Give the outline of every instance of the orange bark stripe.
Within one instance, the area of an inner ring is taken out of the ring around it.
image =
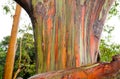
[[[66,68],[66,59],[67,61],[66,54],[66,49],[65,44],[65,40],[63,38],[62,44],[63,48],[62,46],[62,60],[63,68]]]
[[[55,48],[54,46],[55,50],[55,64],[57,64],[58,60],[58,19],[56,19],[56,26],[55,30],[56,28],[55,37]]]
[[[95,50],[96,45],[95,44],[96,40],[95,42],[94,34],[92,33],[90,33],[90,53],[92,57],[90,58],[94,58]]]
[[[75,49],[74,47],[75,55],[76,67],[79,67],[80,65],[80,59],[79,50],[78,41],[78,37],[75,38],[75,46],[74,44]]]
[[[86,11],[85,6],[82,7],[82,13],[81,11],[82,15],[81,13],[82,18],[81,16],[81,22],[82,34],[82,38],[84,41],[84,30],[85,26],[84,28],[85,20],[84,22],[85,18],[85,9]]]
[[[47,19],[47,23],[48,35],[51,31],[52,27],[52,19],[50,17]]]

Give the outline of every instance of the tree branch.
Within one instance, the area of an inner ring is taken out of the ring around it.
[[[120,55],[115,55],[110,63],[100,63],[88,66],[81,67],[69,69],[56,71],[44,73],[33,76],[27,79],[109,79],[113,78],[117,79],[120,78]]]
[[[16,2],[23,8],[25,9],[29,16],[31,16],[33,11],[32,10],[32,5],[31,0],[13,0]]]

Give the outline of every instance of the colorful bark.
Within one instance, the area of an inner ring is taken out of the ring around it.
[[[82,66],[94,63],[96,62],[99,50],[98,48],[99,46],[100,37],[102,30],[103,25],[108,11],[111,5],[114,0],[32,0],[31,3],[30,2],[30,0],[28,0],[29,4],[30,4],[31,4],[31,8],[29,11],[29,7],[28,5],[28,10],[26,9],[30,16],[33,24],[33,28],[34,34],[37,57],[37,71],[38,73],[43,72],[56,70],[70,68]],[[30,13],[28,12],[31,11]]]
[[[71,69],[56,71],[58,72],[54,71],[55,72],[49,72],[37,75],[34,76],[29,78],[30,79],[119,79],[120,77],[120,55],[115,56],[113,57],[113,61],[112,61],[109,63],[100,63],[94,64],[90,66],[91,65],[84,67],[80,67]]]

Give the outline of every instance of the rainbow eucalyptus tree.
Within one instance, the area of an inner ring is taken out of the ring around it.
[[[108,12],[110,7],[114,0],[14,0],[23,7],[26,11],[30,17],[33,25],[33,29],[35,42],[36,52],[36,69],[37,73],[40,73],[50,71],[63,69],[77,67],[95,63],[97,62],[97,60],[99,52],[99,46],[100,38],[103,26]]]

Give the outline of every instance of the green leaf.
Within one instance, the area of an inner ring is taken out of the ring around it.
[[[7,5],[3,7],[3,11],[4,9],[6,14],[8,14],[10,11],[10,9]]]

